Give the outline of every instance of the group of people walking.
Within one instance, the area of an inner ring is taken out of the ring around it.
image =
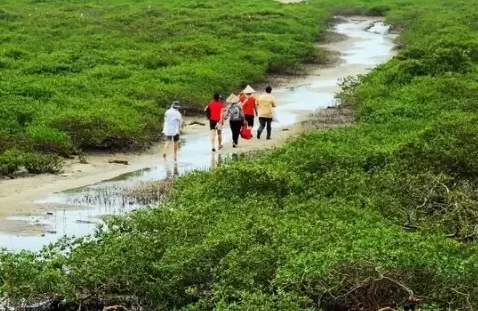
[[[223,147],[222,142],[222,129],[225,121],[229,119],[229,123],[232,135],[232,147],[235,148],[238,146],[241,129],[246,126],[251,131],[254,126],[255,117],[259,118],[259,127],[256,134],[257,139],[261,139],[262,134],[265,128],[267,133],[266,139],[270,141],[272,132],[272,123],[274,119],[274,109],[277,105],[270,86],[265,88],[265,93],[256,98],[254,95],[256,91],[248,85],[239,96],[232,94],[226,99],[227,108],[224,103],[220,94],[214,94],[214,97],[205,108],[208,117],[211,134],[210,136],[212,149],[213,152]]]
[[[260,140],[264,130],[266,130],[266,139],[270,141],[272,132],[272,123],[275,118],[275,114],[274,109],[277,105],[270,86],[265,88],[265,93],[255,98],[256,91],[249,85],[239,95],[231,94],[224,102],[222,97],[219,93],[214,94],[213,98],[207,105],[204,110],[209,121],[211,149],[213,153],[223,148],[222,139],[222,133],[225,121],[229,121],[229,125],[232,133],[232,147],[237,148],[242,129],[246,128],[250,133],[254,127],[255,119],[257,116],[260,124],[256,134],[256,138]],[[171,141],[174,143],[174,159],[177,160],[177,154],[179,146],[179,140],[182,118],[178,101],[174,101],[170,109],[166,111],[164,118],[163,133],[166,137],[166,141],[163,149],[163,157],[166,158],[167,150]]]

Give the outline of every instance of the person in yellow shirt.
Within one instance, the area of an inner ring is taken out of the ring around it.
[[[269,86],[265,88],[266,93],[258,97],[256,101],[260,126],[257,132],[257,139],[260,139],[262,133],[265,128],[267,128],[267,140],[271,140],[271,130],[272,132],[271,124],[273,120],[274,113],[273,110],[276,106],[276,101],[274,97],[271,93],[273,89]]]

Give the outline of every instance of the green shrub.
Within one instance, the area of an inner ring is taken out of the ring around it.
[[[462,113],[452,113],[443,115],[427,129],[415,140],[407,144],[399,153],[398,157],[403,159],[402,163],[420,171],[431,171],[437,173],[444,173],[462,179],[467,179],[476,180],[478,177],[478,164],[477,160],[478,156],[476,146],[478,146],[478,121],[475,116]]]
[[[10,64],[7,59],[0,58],[0,70],[5,69],[7,69],[10,65]]]
[[[15,172],[17,172],[24,163],[23,154],[19,151],[14,149],[10,149],[2,153],[0,153],[0,176],[7,176],[12,177]]]
[[[4,152],[4,151],[8,149],[9,145],[9,135],[0,131],[0,154]]]
[[[63,156],[69,156],[74,152],[74,148],[73,144],[69,135],[54,128],[46,126],[29,126],[26,130],[26,136],[28,140],[32,142],[32,149],[38,152],[55,154]]]
[[[0,9],[0,20],[10,21],[15,19],[16,17],[15,15],[11,13],[4,9]]]
[[[104,113],[105,109],[101,109],[79,113],[72,110],[63,112],[55,117],[51,122],[51,126],[69,134],[73,143],[82,148],[115,148],[119,149],[136,148],[144,146],[148,140],[147,133],[143,133],[143,130],[138,113],[129,107],[120,107],[116,104],[112,104],[108,106],[115,112],[108,111]]]
[[[37,174],[50,173],[52,174],[60,172],[62,164],[62,160],[58,157],[53,155],[44,155],[32,153],[28,153],[23,155],[23,163],[28,172],[32,174]]]

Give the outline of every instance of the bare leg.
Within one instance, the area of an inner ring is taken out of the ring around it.
[[[170,139],[167,139],[165,143],[164,142],[163,153],[163,158],[166,159],[167,155],[168,147],[169,149]]]
[[[174,142],[174,161],[177,161],[177,157],[179,146],[179,142]]]

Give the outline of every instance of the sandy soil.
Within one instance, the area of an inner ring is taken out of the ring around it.
[[[56,175],[45,175],[7,180],[0,180],[0,231],[12,233],[35,233],[42,230],[30,225],[27,230],[22,223],[4,219],[8,216],[20,216],[41,215],[54,210],[78,209],[78,206],[51,204],[35,204],[34,201],[43,197],[49,193],[63,191],[96,183],[113,178],[119,175],[149,167],[153,164],[161,161],[162,145],[156,145],[145,153],[139,154],[90,154],[87,158],[89,164],[83,164],[77,159],[67,161],[62,174]],[[242,152],[273,147],[281,144],[285,141],[301,133],[308,128],[316,128],[313,120],[327,119],[331,126],[346,125],[350,123],[350,113],[328,108],[312,117],[310,112],[297,112],[299,122],[291,126],[281,127],[277,123],[273,124],[272,141],[253,139],[247,142],[241,141],[238,148],[234,149],[229,144],[224,147],[222,153]],[[317,76],[321,75],[321,79],[336,79],[348,76],[363,73],[366,66],[362,65],[351,65],[341,69],[338,65],[327,68],[319,66],[311,66],[307,69],[308,73],[305,77],[275,76],[269,77],[267,83],[276,87],[290,86],[295,87],[317,81]],[[332,33],[326,43],[321,46],[334,51],[341,51],[350,49],[356,43],[342,35],[337,36]],[[193,125],[184,127],[184,133],[203,133],[207,135],[208,130],[206,126]],[[321,87],[321,92],[338,92],[339,86]],[[128,161],[129,165],[108,163],[112,160],[123,160]],[[280,103],[281,93],[275,94]],[[196,118],[197,121],[204,122],[203,118]],[[329,127],[322,125],[323,129]],[[303,127],[304,121],[307,126]]]
[[[6,232],[6,223],[2,221],[2,217],[8,216],[27,215],[40,215],[52,210],[77,209],[79,206],[51,204],[35,204],[34,201],[52,192],[57,192],[85,186],[113,178],[119,175],[142,169],[148,167],[153,163],[162,159],[162,144],[158,144],[143,153],[98,153],[87,155],[88,164],[82,164],[78,158],[66,161],[62,173],[57,175],[41,175],[9,180],[0,180],[0,230]],[[184,126],[183,134],[204,132],[207,136],[207,127],[199,125]],[[205,122],[200,118],[187,118],[184,123],[188,124],[194,121]],[[109,163],[110,160],[116,160],[127,161],[129,165]]]

